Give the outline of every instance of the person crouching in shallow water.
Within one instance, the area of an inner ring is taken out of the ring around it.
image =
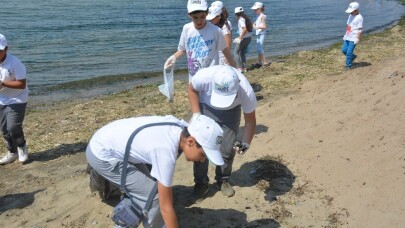
[[[0,165],[8,164],[18,159],[22,164],[28,160],[28,151],[22,125],[24,120],[28,97],[28,89],[26,79],[26,68],[17,57],[7,53],[8,49],[6,37],[0,33],[0,75],[1,73],[0,82],[0,117],[1,129],[8,151],[6,155],[0,160]]]
[[[347,23],[346,32],[343,38],[342,52],[346,57],[345,69],[351,69],[353,61],[358,57],[354,54],[354,50],[357,44],[359,43],[362,31],[363,25],[363,18],[361,14],[359,12],[359,3],[355,2],[351,2],[347,10],[345,12],[350,14],[348,18]]]
[[[143,227],[178,227],[177,217],[173,205],[172,184],[176,161],[179,155],[183,152],[186,160],[203,162],[209,160],[218,166],[224,164],[220,151],[220,144],[222,140],[223,132],[219,125],[209,117],[201,115],[190,124],[173,116],[152,116],[123,119],[115,121],[99,129],[92,137],[86,149],[86,155],[89,165],[107,180],[117,186],[121,186],[121,174],[123,170],[123,160],[128,139],[135,130],[142,128],[135,136],[130,147],[126,182],[125,186],[129,195],[140,208],[144,208],[147,200],[156,182],[158,187],[158,194],[153,201],[147,217],[143,220]],[[176,126],[170,125],[142,127],[147,124],[169,122],[177,124]],[[139,163],[151,165],[150,173],[146,173],[139,168]]]
[[[254,135],[256,126],[256,118],[255,111],[257,104],[256,96],[250,84],[244,75],[236,69],[227,65],[219,65],[203,69],[194,76],[189,86],[188,94],[193,114],[191,124],[201,113],[212,118],[220,125],[224,132],[223,140],[221,146],[221,153],[225,163],[223,166],[216,166],[216,184],[218,188],[225,196],[230,197],[236,193],[229,182],[229,178],[231,174],[233,161],[236,153],[242,154],[246,152],[250,145]],[[208,161],[202,162],[194,162],[194,178],[195,183],[194,190],[194,194],[197,202],[202,200],[209,190],[208,165]],[[241,110],[243,111],[245,123],[242,141],[238,142],[237,138],[241,117]],[[237,141],[237,146],[234,145]]]

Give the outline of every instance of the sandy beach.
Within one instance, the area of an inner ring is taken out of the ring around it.
[[[181,227],[404,227],[405,221],[405,105],[405,24],[403,19],[397,25],[380,33],[365,36],[356,49],[358,56],[352,70],[343,70],[344,57],[340,51],[340,44],[321,50],[305,51],[273,59],[273,63],[269,67],[248,71],[246,75],[255,89],[258,99],[256,135],[247,154],[235,158],[231,183],[235,186],[236,196],[226,199],[212,184],[209,196],[202,203],[194,204],[191,199],[193,183],[192,164],[180,156],[177,164],[174,185],[175,207]],[[101,202],[98,196],[90,191],[84,150],[92,134],[100,127],[114,120],[134,116],[171,114],[188,120],[190,112],[186,91],[186,81],[176,81],[174,103],[168,103],[155,85],[139,86],[121,93],[81,100],[30,107],[25,120],[25,130],[30,151],[30,161],[25,165],[14,163],[0,167],[0,227],[113,227],[111,219],[113,206],[117,201]],[[214,167],[210,167],[210,179],[214,178]]]

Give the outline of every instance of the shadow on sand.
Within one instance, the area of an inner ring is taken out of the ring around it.
[[[35,198],[35,194],[39,192],[43,191],[46,189],[42,189],[32,192],[25,193],[21,193],[6,195],[0,198],[0,214],[8,210],[17,209],[21,209],[26,207],[30,205],[34,202]]]
[[[56,159],[62,156],[69,155],[73,155],[85,151],[87,144],[88,143],[80,142],[78,143],[70,144],[62,144],[47,150],[40,152],[34,153],[30,153],[30,155],[29,160],[25,163],[30,163],[33,161],[42,161],[42,162]]]

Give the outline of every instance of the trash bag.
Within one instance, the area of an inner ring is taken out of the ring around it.
[[[173,102],[174,94],[174,77],[173,70],[174,72],[174,67],[175,66],[171,67],[170,72],[166,72],[168,71],[164,68],[163,67],[163,72],[164,84],[160,85],[159,86],[159,91],[167,97],[169,102]]]

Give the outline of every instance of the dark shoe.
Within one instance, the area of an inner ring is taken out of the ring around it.
[[[231,197],[235,195],[235,191],[234,190],[228,181],[223,181],[225,182],[217,182],[217,186],[219,190],[220,189],[224,196],[225,195],[227,197]]]
[[[196,203],[198,203],[204,200],[204,197],[208,194],[209,190],[209,188],[208,184],[195,184],[193,193],[195,200]]]
[[[353,60],[354,61],[357,57],[357,55],[354,55]]]
[[[353,68],[350,66],[345,66],[345,68],[344,66],[345,70],[349,70]]]

